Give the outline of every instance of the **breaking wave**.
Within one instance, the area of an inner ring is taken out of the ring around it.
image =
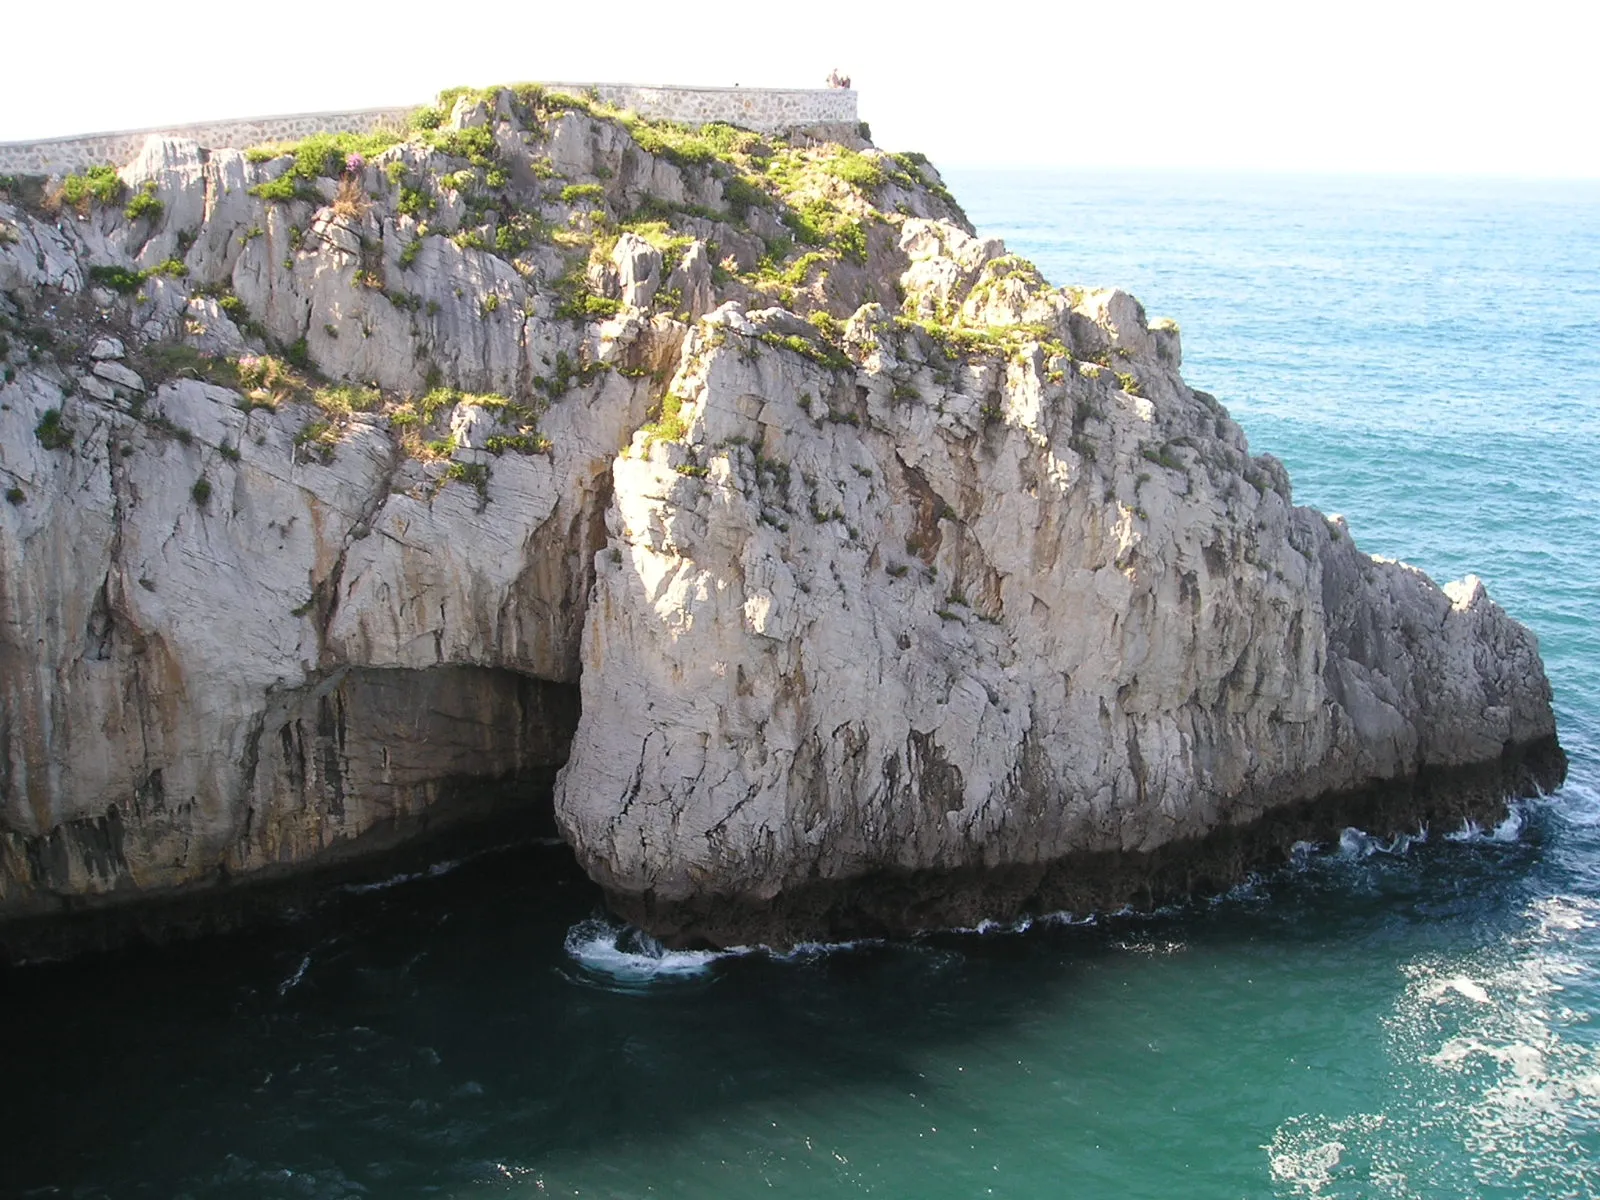
[[[581,920],[569,929],[564,940],[565,954],[591,977],[633,987],[657,981],[691,978],[705,975],[717,960],[728,955],[728,951],[670,950],[648,934],[618,922],[598,917]]]

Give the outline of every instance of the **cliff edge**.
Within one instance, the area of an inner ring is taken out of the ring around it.
[[[153,136],[133,163],[57,179],[0,180],[0,485],[0,918],[53,914],[304,868],[484,807],[535,806],[559,767],[554,816],[580,861],[627,917],[669,939],[723,943],[908,930],[1051,906],[1117,903],[1226,882],[1291,837],[1333,830],[1354,802],[1372,823],[1443,819],[1562,778],[1549,690],[1534,640],[1470,579],[1441,589],[1412,567],[1363,555],[1340,522],[1294,505],[1283,465],[1250,449],[1221,404],[1183,383],[1179,333],[1122,292],[1050,288],[1032,266],[974,231],[926,159],[882,153],[848,129],[759,135],[716,123],[692,130],[525,86],[449,93],[404,131],[335,135],[241,152]]]

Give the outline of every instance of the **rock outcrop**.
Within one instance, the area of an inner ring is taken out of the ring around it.
[[[1550,695],[1534,641],[1470,580],[1441,589],[1412,568],[1361,554],[1341,522],[1293,505],[1283,466],[1255,455],[1220,403],[1182,382],[1179,333],[1122,292],[1059,290],[970,227],[926,161],[848,144],[656,125],[531,88],[452,96],[409,137],[326,138],[255,154],[154,138],[120,176],[13,182],[0,205],[0,483],[0,918],[110,903],[311,865],[481,804],[532,804],[562,762],[554,813],[583,865],[627,916],[669,938],[726,942],[898,929],[1131,894],[1173,852],[1319,801],[1477,768],[1494,796],[1560,778]],[[1429,804],[1460,804],[1460,773]],[[1252,865],[1236,858],[1177,887]]]

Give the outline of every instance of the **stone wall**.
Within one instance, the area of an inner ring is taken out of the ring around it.
[[[385,127],[404,128],[414,106],[335,113],[316,113],[220,121],[25,142],[0,143],[0,174],[59,174],[101,164],[123,165],[133,159],[153,133],[193,141],[208,148],[242,148],[274,142],[298,140],[316,132],[369,132]]]
[[[603,102],[651,118],[672,120],[694,125],[716,120],[763,132],[820,125],[847,123],[853,125],[857,120],[857,94],[851,89],[826,89],[700,88],[622,84],[587,84],[566,83],[550,85],[553,89],[579,93],[592,88]]]
[[[272,142],[297,140],[315,132],[368,132],[387,127],[404,128],[413,107],[397,107],[220,121],[31,141],[0,143],[0,175],[60,174],[107,163],[119,166],[132,160],[152,133],[189,140],[210,148],[243,148]],[[764,132],[821,126],[854,125],[857,119],[857,93],[847,89],[704,88],[621,84],[552,83],[548,88],[579,94],[593,90],[604,103],[656,119],[668,119],[693,125],[721,121]]]

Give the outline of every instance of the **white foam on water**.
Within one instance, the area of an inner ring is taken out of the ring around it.
[[[1011,920],[983,919],[970,926],[954,926],[947,930],[931,931],[970,936],[1008,936],[1024,934],[1036,926],[1060,925],[1077,923],[1072,913],[1049,913],[1043,916],[1023,915]]]
[[[1512,843],[1520,839],[1526,824],[1525,808],[1520,804],[1512,804],[1506,818],[1491,829],[1487,831],[1471,820],[1464,821],[1461,829],[1444,835],[1451,842],[1479,842]]]
[[[1489,995],[1483,987],[1470,979],[1463,977],[1456,977],[1446,981],[1444,986],[1462,996],[1476,1003],[1485,1004],[1490,1002]]]
[[[302,959],[295,971],[281,982],[277,989],[279,996],[283,996],[301,982],[311,962],[311,956],[308,952]]]
[[[1593,945],[1600,922],[1600,898],[1573,894],[1542,897],[1528,904],[1522,929],[1493,946],[1458,956],[1429,955],[1403,965],[1406,983],[1384,1023],[1390,1058],[1404,1085],[1393,1089],[1394,1102],[1374,1121],[1307,1113],[1280,1126],[1267,1150],[1270,1175],[1279,1196],[1393,1198],[1433,1195],[1513,1194],[1546,1197],[1588,1197],[1600,1193],[1595,1131],[1600,1128],[1600,1049],[1588,1031],[1600,1009],[1594,991]]]
[[[1378,840],[1358,828],[1347,827],[1340,833],[1338,853],[1339,857],[1350,860],[1356,860],[1368,857],[1378,851]]]
[[[1407,854],[1413,845],[1427,844],[1429,834],[1426,826],[1413,833],[1402,833],[1387,842],[1355,827],[1347,827],[1341,832],[1337,857],[1349,860],[1361,860],[1377,854],[1400,856]]]
[[[980,920],[975,926],[958,926],[951,929],[951,933],[983,936],[994,935],[1008,935],[1025,933],[1034,926],[1034,918],[1030,916],[1023,916],[1011,921],[987,919]]]
[[[758,956],[781,962],[796,963],[886,944],[883,939],[862,939],[834,942],[802,942],[781,950],[760,944],[691,951],[667,949],[648,934],[617,921],[599,917],[581,920],[570,928],[563,942],[567,955],[590,973],[630,986],[705,976],[717,961]]]
[[[1290,848],[1288,857],[1290,869],[1298,871],[1308,868],[1313,858],[1322,852],[1322,843],[1303,840],[1298,840]]]
[[[1345,1182],[1358,1172],[1344,1158],[1352,1143],[1368,1140],[1385,1123],[1382,1114],[1358,1113],[1337,1121],[1304,1113],[1285,1122],[1275,1132],[1272,1142],[1262,1148],[1267,1151],[1270,1177],[1279,1195],[1310,1198],[1328,1195],[1328,1189]]]
[[[1141,939],[1139,940],[1122,940],[1111,943],[1113,947],[1124,952],[1152,956],[1168,956],[1187,952],[1189,946],[1182,941],[1167,940]]]
[[[458,868],[464,860],[446,860],[432,865],[421,871],[396,874],[386,879],[370,883],[345,885],[341,890],[353,894],[362,894],[386,890],[412,881],[444,875]]]
[[[532,838],[527,841],[481,849],[457,859],[443,860],[418,871],[399,873],[385,879],[368,883],[344,885],[340,890],[350,894],[363,894],[387,890],[414,881],[439,877],[454,871],[472,861],[524,845],[534,845],[542,847],[558,847],[566,845],[563,838],[556,836]]]
[[[838,942],[808,942],[798,943],[785,950],[776,950],[763,945],[734,947],[725,952],[731,956],[764,955],[781,962],[802,962],[841,953],[845,953],[887,944],[885,939],[865,938]]]
[[[1262,895],[1262,886],[1265,881],[1263,875],[1258,872],[1252,872],[1224,892],[1209,898],[1208,903],[1215,906],[1225,903],[1239,903],[1256,899]]]
[[[1397,1008],[1394,1025],[1404,1048],[1433,1072],[1428,1086],[1441,1100],[1459,1141],[1475,1159],[1475,1178],[1489,1186],[1534,1188],[1529,1194],[1567,1194],[1600,1178],[1585,1154],[1580,1132],[1600,1124],[1600,1050],[1582,1032],[1594,1014],[1566,1007],[1567,981],[1587,970],[1570,943],[1600,919],[1600,904],[1588,897],[1545,897],[1529,905],[1530,931],[1510,953],[1469,963],[1414,963],[1411,983]],[[1457,968],[1471,966],[1470,976]]]
[[[1600,789],[1582,781],[1569,780],[1554,798],[1560,805],[1563,818],[1569,825],[1582,829],[1589,829],[1600,825]]]
[[[1045,914],[1037,918],[1036,924],[1048,926],[1093,926],[1098,924],[1099,918],[1097,913],[1078,914],[1064,910]]]
[[[669,950],[648,935],[627,926],[601,918],[590,918],[577,923],[570,928],[564,940],[567,955],[588,970],[621,982],[636,984],[655,980],[691,977],[705,974],[717,960],[737,951],[691,951]]]

